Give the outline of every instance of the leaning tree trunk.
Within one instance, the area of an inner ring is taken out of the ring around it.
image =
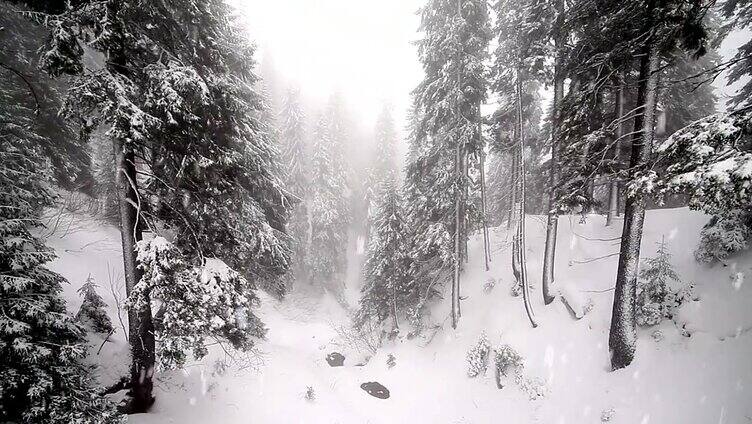
[[[517,192],[517,163],[516,146],[511,149],[510,163],[511,167],[511,177],[509,181],[508,205],[507,224],[507,230],[510,230],[515,216],[515,207]]]
[[[554,77],[554,95],[552,109],[551,154],[549,176],[549,195],[548,210],[542,281],[542,295],[546,305],[552,303],[555,298],[552,294],[552,287],[555,282],[555,255],[558,227],[558,214],[557,210],[558,192],[559,150],[560,119],[559,108],[563,97],[564,83],[564,75],[562,64],[563,59],[562,55],[563,45],[565,41],[563,32],[561,28],[563,24],[564,0],[556,0],[557,24],[557,32],[555,40],[555,47],[556,51]]]
[[[140,200],[137,188],[137,177],[134,151],[121,140],[116,138],[113,142],[116,170],[116,183],[119,200],[120,227],[124,266],[124,272],[126,287],[126,294],[130,298],[136,285],[140,281],[142,273],[137,264],[136,245],[142,238],[139,213]],[[138,309],[134,307],[128,309],[129,332],[128,336],[132,358],[130,376],[129,402],[125,405],[124,413],[145,413],[154,402],[152,394],[153,384],[152,380],[155,362],[155,340],[152,316],[147,293],[144,307]]]
[[[522,290],[523,300],[527,315],[533,327],[537,327],[537,323],[535,322],[533,310],[530,301],[529,285],[527,277],[525,235],[525,177],[524,154],[524,149],[525,151],[521,95],[522,93],[521,73],[518,69],[516,86],[517,120],[517,176],[518,198],[516,232],[513,244],[513,271]]]
[[[615,134],[616,138],[614,145],[614,159],[615,167],[619,167],[621,157],[621,140],[624,136],[625,132],[624,113],[625,96],[624,89],[624,80],[620,78],[615,96],[615,109],[617,122],[617,126]],[[609,182],[609,191],[608,212],[605,226],[609,226],[613,223],[613,219],[619,215],[619,183],[618,174],[614,173]]]
[[[609,336],[609,345],[612,369],[618,369],[628,366],[633,360],[636,347],[636,330],[635,315],[636,287],[640,254],[640,248],[645,212],[645,197],[638,192],[627,196],[625,203],[625,213],[616,281],[612,315]],[[651,153],[654,133],[654,126],[660,58],[650,41],[643,49],[640,67],[637,103],[642,109],[635,119],[628,181],[634,181],[635,173],[648,162]]]

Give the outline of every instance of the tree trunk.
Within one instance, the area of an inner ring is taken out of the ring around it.
[[[517,257],[518,268],[516,275],[518,282],[522,288],[523,300],[527,315],[533,327],[537,327],[534,316],[530,299],[529,286],[527,277],[525,243],[525,177],[524,154],[524,149],[525,151],[521,95],[522,93],[521,73],[518,69],[516,86],[517,98],[517,136],[518,140],[517,153],[517,178],[518,194],[519,198],[517,210],[517,225],[515,238],[513,244],[513,256]]]
[[[552,110],[551,151],[549,185],[549,196],[546,235],[542,281],[542,293],[545,305],[553,302],[555,298],[551,293],[552,287],[555,283],[555,255],[558,227],[558,219],[557,204],[558,198],[559,144],[559,133],[560,119],[558,109],[563,98],[564,82],[564,73],[562,67],[562,51],[565,40],[561,28],[563,24],[564,4],[563,0],[556,0],[557,26],[557,32],[555,40],[555,48],[556,52],[554,76],[554,94]]]
[[[486,211],[486,192],[485,169],[485,149],[483,145],[480,154],[480,171],[481,205],[481,215],[482,223],[481,221],[483,235],[484,247],[485,270],[489,271],[489,264],[491,260],[490,255],[490,245]]]
[[[462,266],[461,270],[464,270],[464,264],[468,262],[468,239],[469,229],[468,231],[469,224],[467,214],[467,203],[469,186],[467,182],[469,178],[468,170],[469,171],[467,150],[463,148],[462,157],[461,156],[462,170],[461,174],[462,180],[461,185],[460,183],[462,200],[461,215],[461,229],[462,243],[461,247],[462,251]]]
[[[624,136],[625,132],[624,111],[625,99],[624,86],[625,82],[623,77],[620,77],[617,90],[615,94],[615,114],[618,124],[616,130],[616,139],[614,149],[614,162],[616,167],[620,167],[621,153],[621,140]],[[608,212],[606,226],[610,226],[614,218],[619,216],[619,189],[618,174],[611,177],[609,188],[609,193]]]
[[[140,213],[141,201],[138,191],[135,152],[132,146],[127,145],[123,139],[113,139],[113,150],[115,173],[115,182],[118,199],[121,238],[124,266],[124,275],[126,286],[126,295],[130,298],[136,285],[140,281],[142,274],[137,265],[136,243],[142,240],[142,230],[140,226]],[[126,402],[118,409],[127,414],[147,412],[154,402],[152,392],[155,361],[155,346],[154,329],[150,307],[140,309],[128,308],[128,337],[131,353],[130,388]],[[106,6],[112,24],[109,30],[113,42],[107,53],[108,57],[107,68],[110,73],[130,77],[130,71],[127,65],[127,57],[124,51],[126,42],[120,18],[122,2],[108,2]],[[149,305],[148,292],[145,301]]]
[[[126,292],[129,299],[142,274],[137,266],[136,243],[142,239],[142,233],[138,208],[141,202],[137,190],[137,177],[135,163],[135,155],[132,148],[126,146],[121,139],[113,141],[116,169],[116,184],[118,192],[121,237],[123,254]],[[129,338],[132,360],[131,367],[129,400],[122,410],[127,413],[146,413],[155,400],[152,394],[153,384],[152,380],[155,362],[155,341],[151,310],[148,306],[140,309],[128,308]]]
[[[511,177],[509,183],[508,211],[507,220],[507,230],[511,229],[515,214],[515,208],[517,189],[518,188],[516,179],[517,177],[517,160],[516,147],[513,147],[511,153]]]
[[[455,204],[454,247],[454,271],[452,280],[451,309],[452,327],[456,329],[460,313],[459,307],[460,297],[459,299],[460,276],[462,258],[461,255],[461,231],[462,225],[461,221],[462,215],[461,211],[462,203],[462,188],[459,182],[462,171],[462,147],[459,143],[456,148],[455,167],[455,173],[457,184],[455,188]]]
[[[609,337],[609,345],[612,369],[618,369],[628,366],[633,360],[636,347],[636,334],[635,313],[636,287],[640,255],[640,248],[645,212],[645,199],[642,194],[637,193],[625,199],[625,215],[615,288],[614,300]],[[651,153],[654,133],[655,110],[657,102],[658,73],[660,58],[650,40],[643,50],[640,67],[637,104],[642,106],[642,110],[635,118],[629,173],[629,181],[633,181],[636,172],[648,162]]]
[[[397,313],[396,288],[392,287],[392,299],[393,319],[394,327],[395,329],[399,329]]]

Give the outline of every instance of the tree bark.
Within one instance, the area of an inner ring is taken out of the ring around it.
[[[624,130],[625,126],[624,119],[624,106],[625,102],[624,85],[624,80],[620,78],[615,95],[615,115],[618,123],[615,134],[616,138],[614,149],[614,163],[619,167],[621,148],[621,140],[624,135]],[[614,218],[618,216],[619,210],[618,200],[619,190],[618,175],[612,175],[609,185],[609,193],[608,210],[606,226],[610,226]]]
[[[609,337],[609,345],[612,369],[619,369],[628,366],[633,360],[636,347],[636,331],[635,314],[636,286],[640,255],[640,248],[645,212],[645,199],[642,194],[636,193],[625,198],[625,215],[615,288],[614,300]],[[654,130],[655,112],[657,101],[660,57],[650,40],[643,49],[640,67],[637,104],[642,106],[642,110],[635,118],[629,173],[629,181],[633,181],[636,172],[648,162],[652,149]]]
[[[516,147],[513,147],[511,151],[511,177],[509,183],[508,213],[507,218],[507,230],[511,229],[515,214],[517,187],[517,162]]]
[[[461,221],[462,215],[461,211],[462,197],[462,188],[459,182],[462,172],[462,147],[459,143],[456,148],[455,167],[455,173],[457,184],[455,191],[455,208],[454,243],[454,271],[452,280],[451,309],[452,327],[456,329],[460,313],[459,306],[460,299],[459,295],[461,264],[462,260],[461,253],[461,231],[462,225]]]
[[[558,108],[563,97],[564,85],[564,73],[562,67],[562,51],[565,40],[562,28],[563,24],[564,4],[563,0],[556,0],[555,4],[557,16],[557,31],[555,39],[555,47],[556,53],[554,69],[554,95],[552,109],[551,150],[549,185],[549,195],[548,210],[542,281],[542,293],[545,305],[553,302],[555,298],[552,294],[552,287],[555,283],[555,255],[558,227],[558,219],[557,204],[558,198],[559,136],[560,118]]]
[[[537,327],[534,317],[534,314],[530,300],[529,286],[527,277],[525,235],[525,177],[524,154],[525,147],[524,142],[524,135],[522,109],[522,92],[521,71],[517,70],[517,77],[516,87],[517,97],[517,139],[518,144],[517,149],[517,183],[519,200],[517,210],[517,221],[516,235],[513,244],[513,256],[517,258],[518,269],[516,275],[518,282],[522,288],[523,300],[526,312],[533,328]],[[514,267],[514,257],[513,259],[513,269]]]
[[[116,167],[116,180],[119,202],[120,225],[126,288],[126,294],[130,298],[136,285],[140,281],[142,273],[137,264],[136,243],[142,239],[139,212],[140,199],[137,189],[137,177],[134,151],[121,140],[115,139],[113,145]],[[132,307],[128,309],[129,339],[132,361],[131,366],[129,399],[122,411],[128,413],[146,413],[154,402],[152,394],[153,384],[152,380],[155,362],[155,342],[152,315],[147,294],[145,299],[147,307],[137,309]]]
[[[142,274],[137,265],[136,243],[142,240],[142,230],[140,224],[140,213],[141,201],[138,191],[138,184],[136,168],[136,156],[133,146],[126,144],[124,139],[113,138],[113,153],[115,161],[115,183],[117,187],[126,294],[130,298],[136,285],[140,281]],[[155,340],[151,309],[148,306],[140,309],[128,308],[128,337],[131,353],[130,388],[127,401],[119,408],[122,412],[130,414],[147,412],[154,402],[152,380],[155,363]],[[120,18],[122,3],[118,2],[108,2],[106,6],[112,23],[110,30],[113,42],[107,53],[108,57],[107,68],[110,73],[130,77],[130,72],[127,63],[125,31]],[[148,293],[146,293],[145,305],[149,305]]]
[[[489,264],[491,260],[490,253],[490,245],[486,211],[486,191],[485,168],[485,149],[482,145],[480,155],[480,174],[481,196],[481,209],[482,223],[481,221],[483,235],[484,247],[485,270],[489,271]]]

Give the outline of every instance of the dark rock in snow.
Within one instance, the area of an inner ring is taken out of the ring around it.
[[[361,388],[365,391],[372,396],[382,399],[386,399],[390,397],[389,390],[378,382],[368,382],[361,384]]]
[[[343,366],[345,358],[343,355],[337,352],[331,352],[326,356],[326,360],[328,364],[332,367],[336,367]]]

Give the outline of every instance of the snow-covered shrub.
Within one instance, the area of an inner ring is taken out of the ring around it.
[[[491,277],[489,277],[484,284],[483,289],[484,293],[488,294],[489,293],[495,288],[496,282],[497,282],[495,278]]]
[[[515,279],[513,279],[513,281],[510,287],[510,293],[512,297],[518,297],[522,295],[522,286],[519,280]]]
[[[78,291],[79,295],[83,296],[83,302],[78,312],[75,317],[76,321],[95,332],[100,333],[109,333],[113,331],[113,327],[111,321],[104,308],[107,306],[96,290],[97,286],[94,282],[93,278],[89,275],[84,283]]]
[[[396,357],[392,354],[390,353],[387,358],[386,363],[387,367],[390,369],[396,366]]]
[[[601,414],[600,418],[601,422],[611,422],[615,414],[615,409],[613,408],[609,408],[607,409],[602,411]]]
[[[642,326],[651,326],[659,324],[665,316],[663,304],[655,302],[650,302],[642,304],[638,302],[638,307],[636,315],[637,323]]]
[[[651,326],[656,325],[666,318],[670,319],[674,316],[676,309],[692,298],[692,285],[684,285],[670,263],[671,256],[668,250],[666,241],[662,240],[658,245],[656,257],[645,259],[645,263],[640,272],[637,287],[636,310],[636,319],[638,324],[642,326]]]
[[[468,377],[476,377],[480,375],[485,375],[488,365],[491,347],[487,336],[485,332],[481,332],[480,336],[477,342],[470,350],[467,355],[468,371]]]
[[[699,244],[694,254],[697,261],[703,263],[713,263],[726,258],[732,254],[749,248],[752,237],[752,210],[736,209],[720,215],[715,216],[701,229]]]
[[[255,339],[263,337],[266,331],[261,322],[252,312],[252,308],[258,303],[253,286],[219,259],[207,258],[203,267],[188,267],[180,253],[173,244],[161,237],[138,243],[138,262],[144,274],[128,300],[129,308],[156,307],[155,322],[158,355],[161,366],[168,369],[183,366],[189,352],[196,358],[201,358],[207,354],[206,339],[227,341],[236,349],[245,352],[251,350]]]
[[[521,368],[516,371],[514,380],[521,391],[527,395],[530,400],[534,400],[542,398],[546,396],[548,390],[544,382],[539,378],[532,378],[522,375]]]
[[[494,350],[494,363],[497,386],[503,388],[502,377],[507,377],[511,374],[519,373],[523,367],[523,360],[517,351],[507,344],[502,344]]]
[[[314,402],[316,398],[316,395],[313,387],[311,386],[307,386],[306,389],[304,396],[305,400],[309,402]]]

